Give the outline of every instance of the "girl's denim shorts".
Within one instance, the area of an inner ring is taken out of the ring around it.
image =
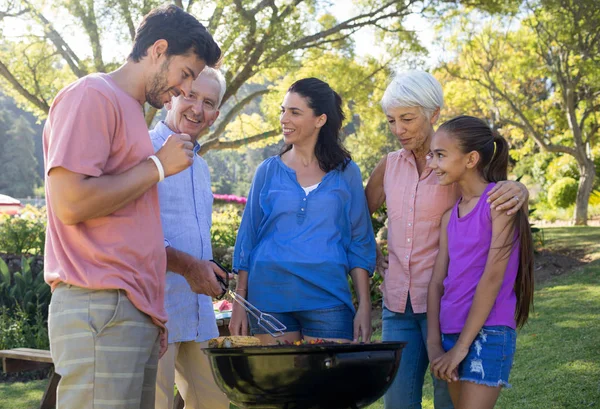
[[[286,332],[301,332],[303,336],[327,339],[340,339],[353,340],[353,327],[354,313],[347,305],[343,304],[338,306],[324,309],[304,311],[280,313],[269,313],[277,319],[287,327]],[[265,329],[258,325],[257,319],[249,313],[248,317],[251,330],[254,335],[266,334],[268,333]]]
[[[510,388],[511,386],[508,382],[516,347],[516,330],[506,326],[484,326],[470,346],[468,354],[458,367],[458,375],[460,380],[495,387],[500,386]],[[442,334],[442,346],[447,353],[457,342],[460,334]]]

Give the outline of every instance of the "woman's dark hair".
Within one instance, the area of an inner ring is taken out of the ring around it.
[[[209,66],[213,68],[221,59],[221,50],[205,27],[194,17],[175,5],[156,7],[146,15],[137,29],[133,48],[128,58],[138,63],[147,53],[147,49],[162,38],[168,42],[168,47],[166,51],[166,56],[183,55],[193,52]]]
[[[475,151],[479,153],[480,159],[477,167],[486,181],[495,182],[507,180],[508,155],[509,147],[507,141],[500,135],[492,130],[487,123],[480,119],[469,116],[459,116],[446,122],[439,127],[438,131],[444,131],[457,141],[462,152],[467,153]],[[526,206],[522,206],[516,214],[510,227],[518,235],[509,235],[515,239],[504,245],[508,250],[503,257],[509,257],[515,240],[519,240],[520,249],[519,260],[519,267],[515,283],[515,291],[517,299],[515,319],[520,328],[526,323],[533,300],[534,283],[533,278],[533,240],[526,210]]]
[[[323,114],[327,116],[326,122],[320,129],[315,149],[315,155],[318,161],[321,170],[328,172],[341,166],[343,171],[351,159],[351,155],[342,145],[340,138],[342,123],[345,118],[342,107],[342,102],[341,98],[327,83],[316,78],[306,78],[295,82],[288,89],[287,93],[297,93],[306,99],[308,105],[317,117]],[[284,145],[281,151],[280,155],[292,149],[292,145]]]

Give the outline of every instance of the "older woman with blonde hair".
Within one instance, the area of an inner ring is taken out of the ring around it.
[[[407,341],[397,376],[384,398],[385,409],[421,409],[423,382],[429,361],[427,351],[427,291],[439,245],[441,216],[459,199],[459,189],[456,185],[440,186],[436,175],[428,165],[431,139],[443,105],[443,94],[441,84],[430,74],[423,71],[410,71],[397,74],[388,86],[381,101],[391,131],[401,143],[402,149],[386,154],[375,168],[367,184],[366,193],[370,213],[374,212],[385,202],[387,206],[388,224],[388,257],[379,256],[377,269],[384,279],[381,287],[384,301],[382,319],[384,341]],[[499,182],[490,193],[488,199],[494,208],[514,213],[528,200],[528,190],[518,182]],[[445,382],[434,378],[434,403],[436,409],[447,409],[453,407]]]

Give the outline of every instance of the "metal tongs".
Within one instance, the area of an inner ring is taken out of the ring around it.
[[[215,275],[223,290],[222,294],[216,298],[220,300],[227,294],[228,294],[250,314],[257,319],[258,325],[270,334],[271,336],[276,337],[282,336],[287,327],[270,314],[262,312],[244,298],[230,289],[229,288],[229,275],[232,273],[215,260],[210,260],[214,263],[221,269],[226,272],[226,277],[225,281],[222,277],[215,273]]]

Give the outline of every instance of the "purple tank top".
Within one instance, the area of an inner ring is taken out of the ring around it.
[[[486,202],[487,193],[496,183],[489,183],[473,210],[463,217],[458,218],[458,204],[460,200],[454,205],[447,228],[449,260],[448,274],[444,281],[444,294],[441,299],[440,314],[441,333],[452,334],[461,332],[468,316],[479,281],[484,272],[492,237],[492,224],[490,204]],[[508,326],[514,329],[516,325],[515,319],[516,297],[514,288],[519,262],[519,245],[515,244],[512,249],[502,285],[491,311],[484,325],[489,326]]]

